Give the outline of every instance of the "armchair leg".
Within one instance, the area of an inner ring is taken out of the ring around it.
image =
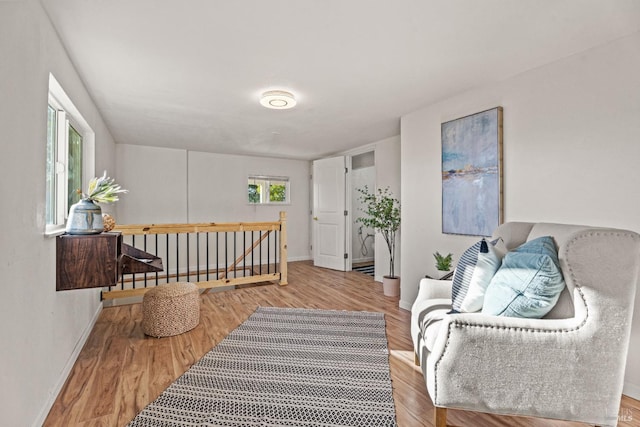
[[[446,427],[446,423],[447,409],[445,408],[439,407],[435,407],[435,424],[434,422],[435,427]]]
[[[414,363],[416,366],[420,366],[420,360],[417,354],[417,353],[414,352]]]

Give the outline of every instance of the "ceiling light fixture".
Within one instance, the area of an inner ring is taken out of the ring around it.
[[[285,91],[277,90],[272,91],[268,91],[262,94],[260,101],[261,105],[267,108],[274,109],[288,109],[292,108],[296,105],[296,101],[294,95],[289,92]]]

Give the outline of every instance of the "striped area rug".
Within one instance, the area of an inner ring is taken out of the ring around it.
[[[132,420],[129,426],[288,426],[396,426],[395,411],[389,369],[384,317],[382,313],[260,307],[243,323],[179,378]]]
[[[371,264],[372,265],[357,266],[352,268],[353,271],[357,271],[368,275],[373,276],[375,275],[375,265]]]

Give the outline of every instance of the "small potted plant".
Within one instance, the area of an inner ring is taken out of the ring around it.
[[[433,255],[436,261],[436,266],[437,270],[442,271],[450,271],[452,266],[452,256],[454,256],[450,253],[445,256],[444,256],[437,251],[433,254]]]
[[[71,206],[66,226],[66,232],[69,234],[98,234],[104,231],[104,226],[101,207],[95,203],[112,203],[119,200],[118,193],[128,193],[128,190],[123,189],[111,178],[106,176],[106,170],[101,178],[95,177],[90,180],[87,193],[83,193],[80,189],[78,191],[81,195],[81,200],[77,203]]]
[[[386,296],[395,296],[399,295],[400,278],[396,276],[394,271],[395,263],[396,234],[400,226],[400,202],[392,194],[388,187],[385,190],[379,189],[375,192],[370,193],[367,186],[356,190],[361,193],[360,198],[365,207],[363,211],[366,215],[355,220],[361,223],[365,226],[373,228],[383,236],[387,245],[390,257],[389,266],[389,274],[383,277],[383,291]]]

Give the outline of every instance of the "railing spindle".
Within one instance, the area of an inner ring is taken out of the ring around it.
[[[186,264],[186,269],[187,267],[186,273],[187,277],[186,281],[189,282],[190,274],[190,244],[189,246],[190,240],[190,233],[186,233],[186,257],[187,255]]]
[[[252,250],[251,255],[251,276],[255,275],[254,274],[255,269],[254,264],[254,254],[255,250]],[[251,234],[251,240],[253,243],[254,239],[254,232],[252,229]]]
[[[180,273],[179,270],[179,233],[176,233],[176,282],[179,282]]]
[[[154,255],[157,256],[158,256],[158,234],[156,234],[155,237],[155,250]],[[157,271],[155,273],[155,285],[158,286],[159,280],[159,275]]]
[[[217,231],[216,234],[216,279],[219,280],[219,236],[218,237],[219,233]]]
[[[197,266],[196,273],[196,282],[200,282],[200,233],[196,233],[196,268]]]
[[[136,275],[134,274],[132,274],[132,278],[133,288],[134,290],[136,287]],[[131,246],[135,247],[135,235],[133,235],[132,238],[132,242]]]
[[[259,275],[262,275],[262,242],[259,247]],[[261,239],[262,237],[262,231],[259,232],[260,238]]]
[[[165,269],[166,273],[166,283],[169,283],[169,279],[170,273],[169,274],[170,268],[169,270],[170,265],[169,256],[169,248],[170,250],[169,241],[169,235],[167,232],[166,237],[166,265]]]
[[[147,234],[143,235],[143,248],[144,252],[148,252],[147,249]],[[144,276],[144,287],[147,288],[147,274],[145,271]]]

